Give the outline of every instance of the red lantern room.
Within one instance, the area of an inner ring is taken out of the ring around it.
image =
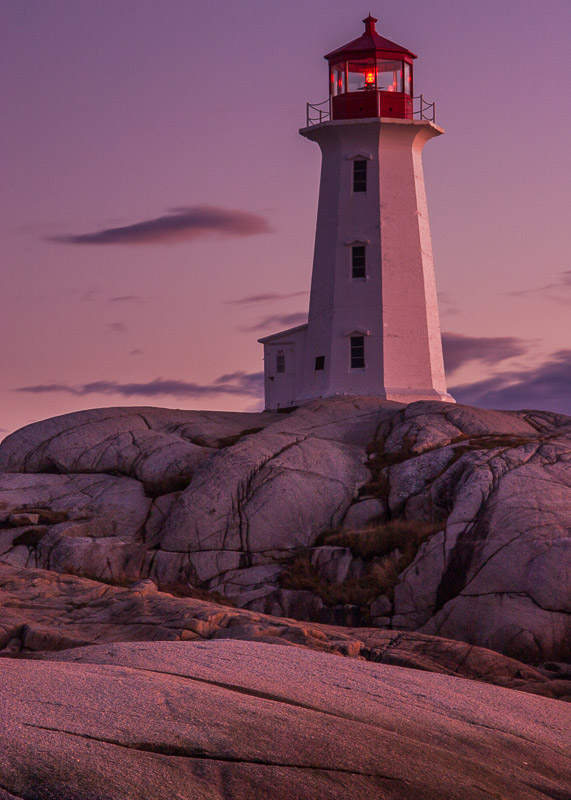
[[[378,35],[375,28],[376,19],[370,15],[364,20],[365,32],[358,38],[326,55],[330,70],[331,119],[349,119],[379,117],[389,117],[405,119],[413,119],[413,60],[417,57],[411,51]]]

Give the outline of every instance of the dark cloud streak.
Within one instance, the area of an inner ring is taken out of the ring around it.
[[[277,315],[273,315],[263,318],[253,325],[240,327],[240,330],[246,332],[258,332],[267,330],[271,328],[281,328],[288,329],[306,323],[308,317],[307,312],[296,312],[292,313]]]
[[[255,295],[250,296],[233,300],[225,301],[225,305],[246,306],[261,303],[271,302],[293,298],[307,295],[307,291],[298,291],[291,293],[271,293]]]
[[[207,206],[193,206],[195,207],[171,209],[169,214],[121,227],[107,228],[94,232],[76,235],[66,235],[49,237],[49,241],[65,244],[80,245],[110,245],[115,244],[130,245],[164,243],[188,241],[207,234],[214,233],[230,236],[245,236],[266,233],[270,231],[269,223],[262,217],[250,212]]]
[[[472,384],[465,384],[450,388],[450,392],[458,402],[486,407],[509,409],[533,408],[554,411],[565,414],[571,414],[571,348],[553,353],[545,363],[529,370],[519,370],[502,373]]]
[[[450,374],[469,361],[480,361],[489,365],[493,365],[512,357],[524,355],[528,349],[528,343],[524,340],[514,337],[474,337],[445,331],[442,335],[442,342],[446,371]]]
[[[505,293],[508,296],[519,298],[524,298],[530,296],[538,295],[555,302],[562,303],[568,303],[571,290],[571,270],[565,270],[560,272],[557,280],[536,288],[517,290]]]
[[[125,295],[121,296],[110,297],[108,301],[115,303],[140,303],[144,301],[144,298],[138,295]]]
[[[81,385],[72,385],[63,383],[41,384],[16,388],[17,392],[36,394],[63,393],[79,396],[94,394],[120,395],[124,397],[154,397],[164,395],[189,398],[213,395],[237,395],[258,397],[263,391],[263,372],[255,373],[236,372],[219,377],[211,384],[204,385],[191,382],[159,378],[143,383],[120,383],[116,381],[101,380]]]

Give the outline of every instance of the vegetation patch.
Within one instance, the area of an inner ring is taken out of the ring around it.
[[[375,525],[360,531],[329,530],[321,534],[316,542],[316,546],[333,546],[349,548],[354,557],[364,559],[365,571],[361,577],[348,579],[342,583],[334,583],[324,579],[312,563],[310,550],[299,553],[289,561],[280,576],[281,588],[310,591],[320,597],[326,605],[331,606],[350,604],[359,606],[366,612],[369,605],[379,597],[385,595],[392,599],[399,576],[413,561],[421,544],[443,528],[442,524],[399,520]]]
[[[386,557],[379,562],[369,564],[364,575],[357,579],[349,579],[340,584],[332,583],[322,579],[311,562],[311,556],[307,553],[297,555],[280,575],[280,584],[282,588],[309,591],[321,598],[327,606],[354,605],[360,607],[363,612],[368,612],[368,607],[374,600],[383,595],[392,596],[392,592],[398,580],[399,568],[396,558],[392,555]]]
[[[508,448],[518,447],[537,440],[537,434],[522,435],[518,434],[498,434],[496,435],[487,435],[479,437],[471,437],[466,446],[472,450],[483,449]]]
[[[426,454],[432,451],[455,445],[454,450],[454,459],[444,468],[447,470],[466,453],[481,450],[485,450],[515,448],[537,440],[536,434],[489,434],[468,437],[463,433],[441,446],[417,452],[411,451],[416,440],[406,437],[400,450],[393,452],[384,451],[384,444],[382,440],[375,441],[366,448],[369,458],[367,465],[371,475],[370,481],[360,489],[359,496],[372,496],[384,499],[388,498],[390,490],[389,476],[387,468]]]
[[[399,549],[401,556],[411,557],[409,563],[413,560],[421,544],[434,534],[443,528],[443,524],[412,520],[395,520],[384,523],[379,523],[361,530],[348,531],[332,530],[322,533],[315,542],[315,546],[325,545],[349,548],[354,556],[369,560],[376,557],[384,557]]]

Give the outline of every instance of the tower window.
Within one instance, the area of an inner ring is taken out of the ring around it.
[[[364,336],[350,336],[350,359],[351,369],[358,369],[365,368],[365,355]]]
[[[325,356],[319,356],[315,358],[315,371],[325,370],[324,369]]]
[[[276,358],[276,373],[285,373],[285,355],[283,351],[278,351]]]
[[[367,160],[353,160],[353,192],[366,192],[367,188]]]
[[[366,277],[366,270],[365,247],[364,245],[356,245],[351,247],[352,265],[352,279],[362,279]]]

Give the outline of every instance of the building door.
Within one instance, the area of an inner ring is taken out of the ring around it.
[[[271,361],[268,371],[268,408],[278,408],[288,407],[293,405],[295,384],[295,368],[294,349],[290,346],[277,346],[272,348],[270,355]]]

